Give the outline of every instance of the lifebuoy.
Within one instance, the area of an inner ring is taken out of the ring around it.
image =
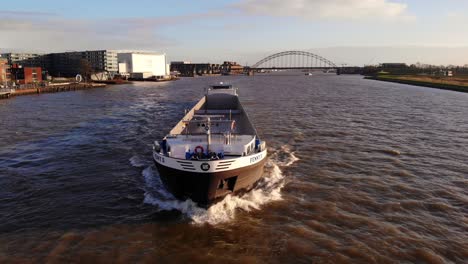
[[[199,153],[204,153],[204,148],[201,146],[197,146],[196,148],[195,146],[194,152],[198,154]],[[198,149],[202,150],[200,151],[202,152],[198,152]]]

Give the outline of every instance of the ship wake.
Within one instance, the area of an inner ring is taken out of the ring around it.
[[[194,224],[202,224],[206,223],[214,225],[230,221],[235,218],[236,212],[240,210],[248,211],[257,210],[264,204],[282,199],[281,190],[285,184],[285,176],[283,171],[299,159],[294,154],[288,146],[284,146],[269,157],[265,166],[264,175],[255,188],[250,191],[239,196],[233,195],[228,195],[221,201],[211,206],[207,209],[198,206],[192,200],[180,201],[173,197],[164,187],[156,171],[151,167],[145,168],[142,173],[145,181],[145,196],[144,203],[156,206],[160,211],[177,210],[181,212],[190,219]]]

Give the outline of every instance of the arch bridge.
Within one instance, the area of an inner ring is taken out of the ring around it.
[[[269,56],[264,58],[256,63],[249,68],[252,70],[262,70],[285,69],[340,69],[337,65],[331,61],[321,56],[309,52],[301,51],[284,51]]]

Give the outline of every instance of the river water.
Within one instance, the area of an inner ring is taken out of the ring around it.
[[[367,80],[359,76],[320,74],[309,76],[279,73],[272,75],[188,78],[166,83],[140,83],[83,91],[25,96],[0,101],[0,262],[89,262],[120,263],[146,262],[349,263],[393,263],[397,262],[436,263],[463,263],[468,257],[468,94]],[[151,141],[162,138],[183,115],[184,109],[192,107],[202,95],[204,86],[221,81],[228,82],[240,88],[240,97],[259,133],[269,146],[269,158],[263,179],[257,188],[240,197],[228,197],[207,210],[198,207],[189,201],[181,202],[174,199],[163,188],[151,159]]]

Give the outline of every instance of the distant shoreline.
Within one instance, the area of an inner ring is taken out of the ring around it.
[[[423,79],[416,76],[411,77],[405,76],[366,76],[365,79],[374,80],[404,84],[419,86],[439,89],[446,90],[468,93],[468,79],[466,85],[450,84],[452,83],[438,81],[434,80],[420,80]]]

